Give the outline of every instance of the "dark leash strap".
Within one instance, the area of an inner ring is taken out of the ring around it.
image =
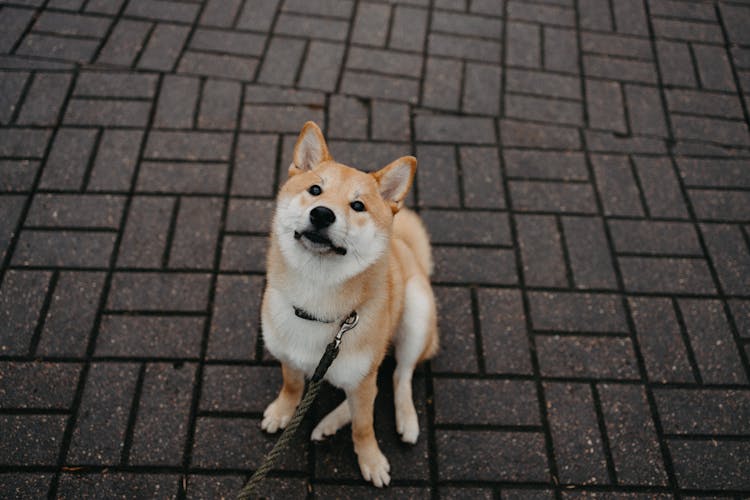
[[[264,457],[263,461],[237,495],[237,500],[243,500],[251,498],[257,495],[256,490],[267,475],[269,471],[273,469],[285,449],[291,441],[299,425],[318,394],[325,375],[330,366],[338,354],[343,335],[356,326],[359,320],[357,312],[353,311],[342,323],[334,339],[328,344],[308,385],[306,393],[297,407],[294,415],[275,444],[271,451]]]

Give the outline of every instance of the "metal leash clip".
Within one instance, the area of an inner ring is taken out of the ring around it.
[[[359,319],[357,312],[353,311],[342,323],[340,328],[334,340],[336,350],[340,346],[343,334],[357,326]]]
[[[340,345],[342,341],[343,334],[352,329],[358,324],[359,318],[357,313],[354,310],[342,323],[334,339],[327,345],[324,353],[311,379],[314,382],[322,380],[329,367],[338,354]]]

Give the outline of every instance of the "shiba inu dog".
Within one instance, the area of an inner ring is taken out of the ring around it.
[[[374,438],[373,417],[377,372],[389,346],[393,343],[397,366],[393,376],[397,430],[404,442],[415,443],[420,430],[412,397],[412,375],[417,363],[434,355],[438,347],[436,308],[429,278],[433,267],[428,235],[416,213],[402,208],[416,169],[416,158],[408,156],[397,159],[379,171],[369,174],[333,161],[318,125],[307,121],[297,140],[288,179],[278,195],[268,256],[267,281],[262,307],[262,331],[267,350],[282,362],[283,385],[277,398],[265,410],[261,427],[271,434],[287,425],[301,399],[306,376],[311,377],[327,344],[333,339],[343,319],[356,310],[360,323],[345,335],[338,355],[324,378],[345,391],[346,400],[315,427],[310,438],[320,441],[351,422],[354,447],[363,477],[379,488],[390,483],[390,466]]]

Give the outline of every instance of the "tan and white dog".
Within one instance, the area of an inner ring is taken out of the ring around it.
[[[322,420],[312,432],[312,440],[321,440],[351,422],[354,447],[363,477],[379,488],[390,483],[390,464],[379,448],[373,430],[373,413],[378,369],[390,344],[394,345],[397,364],[394,375],[396,427],[403,441],[415,444],[420,430],[412,396],[412,375],[417,363],[434,355],[438,347],[435,299],[429,281],[432,262],[428,236],[417,214],[402,208],[416,169],[416,158],[401,157],[379,171],[369,174],[333,161],[318,125],[307,121],[298,137],[288,178],[278,195],[268,256],[267,281],[262,308],[262,330],[266,348],[282,362],[283,388],[263,414],[262,428],[271,434],[286,426],[302,396],[305,378],[312,375],[328,343],[333,339],[342,320],[355,310],[359,316],[359,325],[345,334],[339,353],[324,379],[345,391],[346,400]]]

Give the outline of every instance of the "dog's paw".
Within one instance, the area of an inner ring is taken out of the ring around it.
[[[401,437],[402,441],[407,443],[414,444],[416,443],[419,435],[419,427],[418,418],[414,406],[409,402],[410,404],[399,405],[396,409],[396,428]]]
[[[342,404],[325,416],[312,432],[311,436],[311,440],[316,441],[321,441],[325,438],[334,434],[343,427],[351,422],[351,416],[349,406],[345,400]]]
[[[358,460],[361,472],[364,479],[373,483],[373,485],[379,488],[386,486],[390,483],[390,466],[387,459],[377,447],[373,447],[366,452],[358,453]]]
[[[272,434],[276,432],[280,429],[284,429],[291,419],[294,414],[295,406],[294,406],[278,397],[277,399],[268,406],[264,412],[261,424],[262,430]]]

